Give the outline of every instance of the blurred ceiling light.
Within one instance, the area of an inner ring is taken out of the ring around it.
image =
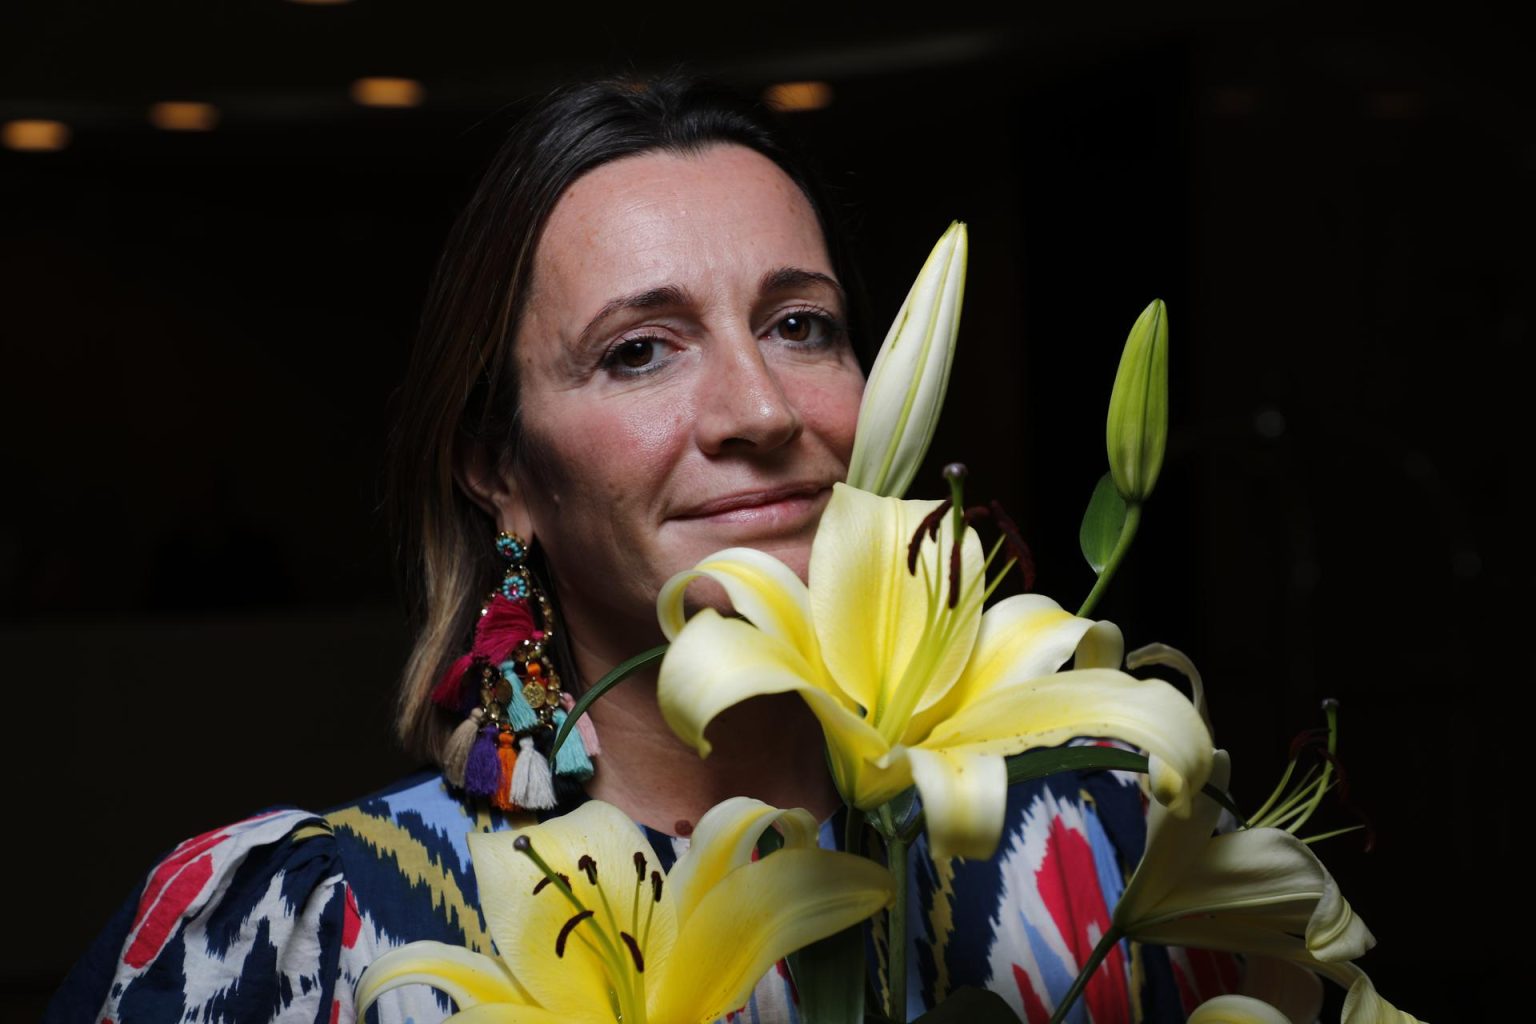
[[[162,130],[192,132],[213,130],[219,119],[219,110],[211,104],[202,102],[171,101],[154,103],[150,108],[148,116],[152,125]]]
[[[764,101],[771,108],[782,112],[815,110],[822,109],[830,105],[832,101],[832,90],[829,83],[814,81],[778,83],[770,86],[764,92]]]
[[[40,119],[19,119],[6,122],[0,130],[0,142],[9,149],[21,151],[60,151],[68,145],[71,133],[69,127],[61,121]]]
[[[417,107],[423,102],[424,91],[421,84],[415,80],[404,78],[373,77],[358,79],[351,84],[351,95],[354,101],[363,106],[400,108]]]

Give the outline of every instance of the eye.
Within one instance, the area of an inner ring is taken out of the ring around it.
[[[656,362],[658,355],[658,340],[650,337],[636,337],[622,341],[609,351],[604,361],[606,366],[621,370],[643,370]]]
[[[843,336],[843,329],[840,323],[827,314],[805,310],[790,312],[778,320],[773,329],[774,334],[786,341],[799,346],[813,348],[832,344]]]

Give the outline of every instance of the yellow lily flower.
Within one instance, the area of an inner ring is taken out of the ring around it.
[[[659,697],[664,717],[681,738],[707,757],[706,726],[724,708],[763,694],[797,691],[819,718],[827,740],[835,781],[846,802],[872,810],[915,784],[922,796],[933,857],[990,857],[1001,835],[1006,799],[1006,755],[1083,736],[1117,737],[1157,754],[1151,785],[1156,798],[1185,814],[1212,765],[1210,735],[1192,704],[1166,682],[1137,679],[1117,670],[1124,647],[1117,627],[1073,616],[1042,595],[1013,596],[982,614],[986,588],[981,544],[974,531],[965,528],[958,560],[952,564],[953,524],[946,514],[935,538],[925,537],[915,560],[921,572],[908,571],[908,544],[937,503],[884,498],[837,484],[813,542],[808,586],[773,557],[751,549],[723,550],[667,582],[657,600],[661,627],[672,643],[660,668]],[[743,620],[704,609],[685,621],[684,592],[700,576],[719,582]],[[1076,671],[1057,671],[1074,654]]]
[[[1114,911],[1112,926],[1121,934],[1145,942],[1225,951],[1289,960],[1349,987],[1360,973],[1349,963],[1374,945],[1374,938],[1340,893],[1337,884],[1308,846],[1285,830],[1259,827],[1213,836],[1222,807],[1204,794],[1197,797],[1194,813],[1181,820],[1154,806],[1149,811],[1146,851]],[[1224,790],[1230,777],[1230,761],[1225,751],[1216,751],[1211,783]]]
[[[746,1003],[756,983],[782,956],[861,921],[895,900],[892,879],[883,868],[863,858],[816,849],[817,824],[806,810],[778,810],[750,798],[734,798],[712,808],[699,822],[689,847],[666,876],[648,865],[653,851],[641,830],[615,807],[595,800],[562,817],[516,831],[468,836],[485,917],[501,959],[434,942],[414,942],[380,957],[366,970],[357,992],[358,1020],[383,993],[405,984],[428,983],[450,996],[459,1007],[458,1023],[539,1024],[621,1022],[625,1024],[686,1024],[714,1020]],[[784,835],[783,848],[754,862],[756,838],[776,823]]]

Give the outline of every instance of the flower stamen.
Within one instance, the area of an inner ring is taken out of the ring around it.
[[[583,921],[593,916],[594,912],[589,909],[581,911],[568,920],[563,926],[557,937],[555,949],[558,958],[563,958],[567,941],[572,931]]]
[[[644,973],[644,959],[641,950],[634,937],[628,933],[620,931],[620,936],[629,951],[637,973]]]

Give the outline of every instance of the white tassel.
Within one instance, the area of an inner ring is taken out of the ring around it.
[[[514,803],[520,807],[529,810],[543,810],[555,808],[556,803],[551,770],[545,758],[535,750],[532,738],[526,735],[519,741],[519,750],[513,776],[511,796]]]
[[[443,773],[448,782],[456,788],[463,788],[467,761],[484,716],[482,709],[474,708],[470,714],[452,733],[445,745],[442,756]]]

